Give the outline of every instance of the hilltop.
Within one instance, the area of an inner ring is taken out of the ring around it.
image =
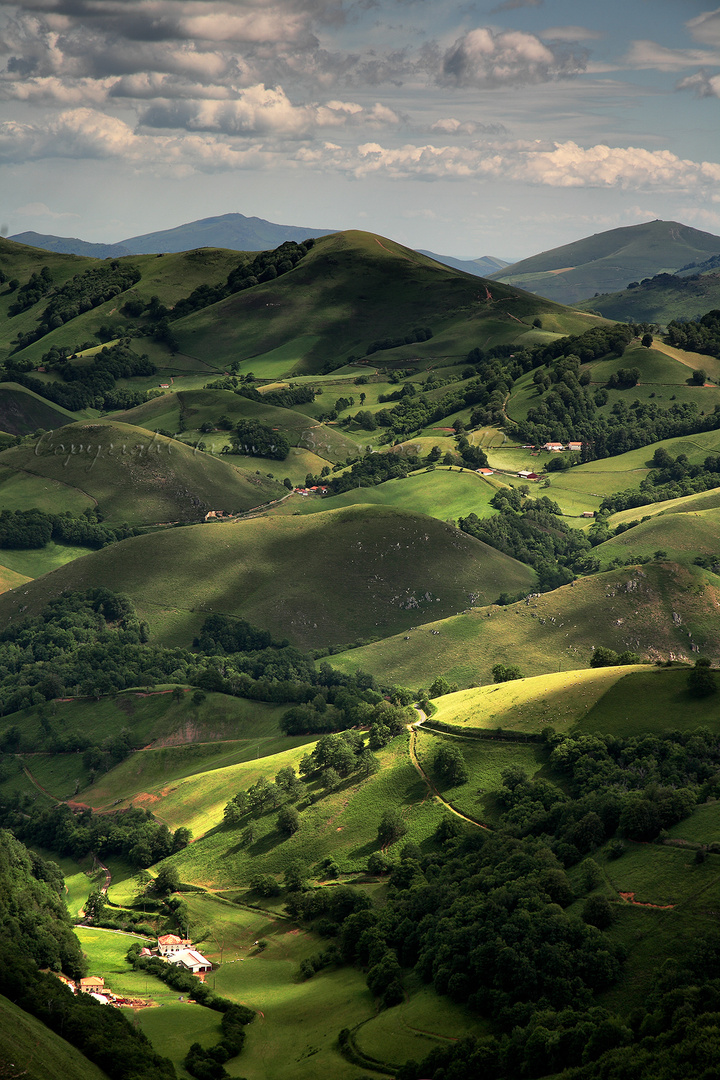
[[[114,544],[0,598],[0,622],[16,618],[21,611],[32,612],[63,591],[103,585],[130,595],[158,640],[189,644],[206,616],[214,612],[239,616],[296,644],[315,647],[385,636],[465,608],[473,595],[486,604],[501,592],[530,588],[535,577],[530,568],[436,519],[390,508],[360,506],[297,518],[264,518],[227,524],[206,524],[145,535]]]
[[[607,231],[558,247],[523,260],[494,274],[493,278],[542,295],[562,303],[573,304],[600,293],[613,293],[625,288],[628,283],[663,273],[673,273],[689,263],[703,260],[720,252],[720,237],[678,223],[658,220],[650,222]]]
[[[28,283],[29,273],[47,265],[52,281],[38,298],[26,293],[28,306],[4,322],[0,347],[22,369],[36,366],[52,347],[73,351],[129,333],[141,339],[135,347],[173,375],[185,372],[223,372],[231,364],[242,364],[265,378],[333,370],[349,362],[375,363],[461,361],[479,340],[489,344],[511,343],[536,333],[532,323],[540,317],[546,334],[580,331],[593,324],[591,315],[575,312],[501,284],[486,286],[474,276],[446,267],[410,249],[372,234],[351,231],[320,237],[308,251],[306,246],[262,255],[263,272],[256,267],[254,254],[209,248],[158,257],[139,254],[108,262],[43,252],[5,241],[0,244],[0,269],[20,282],[19,292],[0,291],[0,315],[8,310]],[[79,270],[103,275],[88,310],[70,296],[55,324],[33,341],[56,288]],[[165,310],[169,327],[158,336],[158,304]],[[227,296],[228,280],[239,286]],[[172,314],[180,300],[186,305]]]
[[[68,498],[76,498],[85,506],[97,506],[109,523],[127,522],[132,525],[201,520],[210,509],[239,513],[287,493],[282,486],[266,477],[243,471],[223,458],[198,452],[176,440],[112,420],[72,423],[31,443],[9,448],[0,457],[0,503],[15,508],[15,488],[20,478],[27,492],[25,506],[40,505],[56,514],[68,508]],[[11,493],[12,503],[3,502],[5,488]]]

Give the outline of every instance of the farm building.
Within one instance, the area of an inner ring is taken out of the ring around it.
[[[489,476],[494,474],[494,470],[489,468],[477,468],[476,472],[484,476]]]
[[[548,451],[554,452],[558,452],[564,450],[564,445],[559,442],[546,442],[542,448]]]
[[[593,518],[597,515],[595,511],[586,511],[582,513],[582,517],[585,518]]]
[[[91,976],[89,977],[81,978],[79,984],[80,992],[93,993],[104,990],[104,978],[97,976]]]
[[[212,970],[212,963],[197,951],[191,948],[186,948],[165,957],[166,961],[175,965],[183,967],[187,970],[196,975]]]
[[[567,445],[567,449],[571,451],[582,451],[583,443],[579,441],[570,441]]]
[[[168,934],[158,937],[158,942],[157,949],[160,955],[166,958],[181,951],[191,947],[191,940],[185,939],[173,934]]]
[[[522,471],[518,473],[518,477],[522,479],[535,480],[540,479],[537,473],[530,471]]]

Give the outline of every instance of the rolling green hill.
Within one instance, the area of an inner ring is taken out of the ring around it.
[[[29,1080],[107,1080],[106,1074],[84,1056],[81,1052],[34,1017],[21,1009],[6,997],[0,995],[0,1069],[7,1078],[23,1077]]]
[[[684,317],[694,318],[720,306],[720,275],[715,269],[689,277],[664,273],[636,284],[634,288],[601,294],[583,301],[580,307],[597,312],[608,318],[624,321],[658,323],[663,326],[673,319]]]
[[[638,225],[606,231],[525,259],[493,275],[496,279],[540,294],[561,303],[575,303],[599,293],[609,293],[625,288],[628,283],[657,275],[662,272],[674,272],[690,262],[706,259],[710,255],[720,252],[720,237],[678,223],[657,220]]]
[[[698,509],[695,502],[686,507],[674,512],[655,515],[625,532],[606,541],[594,549],[594,553],[600,560],[601,566],[606,567],[616,558],[626,559],[631,556],[651,556],[658,551],[663,551],[663,558],[677,563],[692,564],[696,556],[703,555],[715,558],[720,551],[720,507]],[[644,507],[635,509],[635,519],[644,515]],[[708,496],[717,498],[717,492],[703,493]]]
[[[109,420],[73,424],[32,444],[25,444],[6,450],[0,458],[0,505],[3,505],[3,488],[8,487],[8,506],[15,509],[17,477],[29,475],[28,494],[31,499],[43,481],[45,508],[58,512],[68,508],[66,499],[89,501],[98,506],[108,522],[125,522],[135,525],[163,522],[198,521],[210,510],[242,512],[285,493],[281,486],[266,477],[244,472],[222,458],[198,452],[164,436],[150,435],[147,430]]]
[[[52,430],[74,421],[77,417],[67,410],[44,399],[37,394],[15,383],[1,383],[0,388],[0,430],[15,435],[27,435],[39,429]]]
[[[103,584],[130,595],[158,640],[189,644],[207,614],[214,612],[236,615],[303,646],[321,646],[383,636],[463,609],[474,595],[481,603],[492,602],[502,590],[512,592],[532,586],[534,573],[526,566],[432,518],[390,508],[362,506],[297,518],[262,518],[229,524],[211,524],[159,532],[109,546],[22,588],[21,593],[5,594],[0,600],[0,621],[17,617],[20,611],[33,611],[61,591]]]
[[[363,357],[373,340],[403,336],[417,326],[430,326],[435,336],[431,340],[370,356],[371,365],[388,359],[452,355],[462,358],[481,337],[491,341],[519,338],[518,321],[525,320],[527,333],[535,316],[542,313],[586,328],[580,315],[571,316],[561,308],[497,284],[488,298],[476,278],[442,266],[389,240],[366,233],[349,231],[318,239],[310,252],[290,273],[178,321],[175,328],[182,349],[187,353],[225,363],[235,360],[251,360],[253,371],[273,375],[267,362],[274,360],[274,374],[314,372],[328,365],[337,367],[340,358]],[[265,369],[258,367],[258,357],[265,357]]]
[[[310,450],[328,462],[344,461],[348,456],[357,454],[357,444],[342,432],[318,422],[298,409],[282,408],[244,397],[227,390],[195,390],[169,393],[123,413],[114,415],[114,419],[153,431],[160,428],[174,432],[183,431],[182,438],[188,440],[202,439],[210,449],[219,452],[224,444],[233,442],[233,431],[215,430],[207,434],[201,432],[201,426],[207,422],[216,424],[220,417],[226,416],[235,424],[241,420],[257,421],[283,433],[292,446]],[[267,459],[267,466],[280,474],[284,463]],[[243,467],[243,456],[227,459]]]
[[[525,676],[546,674],[550,668],[569,670],[589,663],[593,647],[602,645],[620,651],[630,649],[650,660],[673,658],[691,661],[694,642],[709,656],[720,659],[720,632],[715,608],[720,598],[719,578],[697,567],[652,563],[639,568],[627,568],[587,577],[549,593],[506,607],[481,608],[417,628],[406,635],[399,635],[333,656],[332,664],[349,673],[360,668],[400,684],[414,687],[427,687],[436,675],[443,675],[463,688],[488,683],[495,663],[517,664]],[[7,605],[11,593],[0,599]]]

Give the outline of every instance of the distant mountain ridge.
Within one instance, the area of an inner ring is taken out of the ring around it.
[[[560,303],[573,304],[601,294],[615,293],[625,289],[629,283],[665,273],[671,274],[690,263],[703,262],[714,255],[720,254],[720,237],[676,222],[657,221],[606,231],[533,256],[491,275],[495,279],[541,295]]]
[[[428,256],[436,261],[455,269],[481,277],[487,277],[500,271],[505,267],[511,265],[509,261],[490,256],[485,256],[474,259],[459,259],[451,256],[441,255],[425,249],[417,249],[419,253]]]
[[[237,212],[193,221],[171,229],[134,236],[113,244],[91,243],[78,238],[63,237],[29,231],[9,236],[10,240],[33,247],[62,254],[73,254],[103,259],[127,256],[135,254],[174,253],[205,247],[212,247],[242,251],[260,251],[273,249],[287,241],[299,242],[310,237],[316,238],[340,231],[278,224],[256,217],[247,217]],[[508,261],[490,256],[470,260],[441,255],[422,249],[417,250],[442,264],[478,276],[487,276],[509,265]]]
[[[310,228],[278,224],[256,217],[246,217],[238,212],[196,220],[174,228],[131,237],[114,244],[94,244],[78,239],[28,232],[13,235],[8,239],[27,245],[66,254],[76,254],[101,258],[118,257],[136,254],[173,253],[192,250],[203,247],[213,247],[243,251],[259,251],[273,249],[287,241],[299,242],[307,238],[329,235],[339,230]]]

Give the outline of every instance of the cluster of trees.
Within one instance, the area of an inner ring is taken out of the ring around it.
[[[85,962],[63,898],[63,879],[58,867],[31,853],[8,832],[0,829],[0,993],[60,1035],[93,1061],[112,1080],[175,1080],[175,1071],[171,1062],[156,1053],[145,1035],[128,1021],[122,1011],[102,1006],[88,994],[74,994],[51,973],[39,970],[61,971],[75,980],[85,974]]]
[[[599,561],[590,554],[591,545],[588,539],[576,529],[570,528],[562,518],[560,506],[544,495],[537,499],[524,498],[518,489],[503,489],[494,496],[490,503],[500,512],[492,517],[481,519],[474,514],[458,520],[462,530],[513,557],[533,567],[538,575],[538,588],[542,591],[556,588],[573,580],[575,573],[590,573],[599,569]]]
[[[124,525],[113,528],[102,524],[97,509],[90,508],[77,516],[68,511],[52,515],[34,507],[28,510],[4,510],[0,512],[0,549],[36,549],[45,547],[50,541],[98,549],[120,540],[140,534],[141,530]]]
[[[148,867],[185,847],[189,839],[189,831],[183,827],[172,834],[165,825],[155,820],[149,811],[130,809],[111,814],[96,814],[88,808],[75,810],[65,803],[46,809],[39,807],[31,797],[15,793],[10,795],[0,803],[0,821],[25,843],[47,849],[79,861],[91,853],[101,856],[120,855],[134,866],[142,868]]]
[[[235,454],[265,457],[276,460],[286,460],[290,450],[290,443],[283,433],[257,421],[251,420],[241,420],[236,427],[237,442],[223,446],[221,453]]]
[[[415,328],[406,335],[402,337],[378,339],[372,342],[366,349],[366,355],[371,355],[379,351],[383,351],[399,347],[403,345],[423,342],[429,340],[433,337],[433,331],[428,327],[422,328]]]
[[[246,383],[234,388],[234,392],[239,395],[269,405],[291,409],[297,406],[313,402],[318,393],[323,393],[320,389],[311,385],[297,386],[292,385],[284,389],[272,391],[262,394]]]
[[[358,671],[352,677],[336,671],[324,660],[317,668],[313,656],[279,642],[264,648],[228,653],[223,652],[222,639],[231,647],[239,641],[223,634],[221,618],[229,635],[238,628],[236,620],[219,616],[210,618],[198,637],[213,642],[213,656],[178,648],[171,649],[149,644],[147,624],[139,620],[130,599],[100,587],[80,592],[68,593],[50,602],[41,613],[0,632],[0,716],[70,694],[96,698],[128,688],[170,681],[197,686],[200,691],[215,691],[265,702],[310,703],[318,712],[332,704],[343,720],[339,727],[360,723],[370,707],[384,700],[373,677]],[[262,632],[249,629],[247,643]]]
[[[17,289],[16,298],[7,310],[10,317],[14,316],[28,309],[44,297],[51,290],[53,283],[52,274],[48,266],[43,266],[40,271],[32,273],[28,281]]]
[[[30,390],[70,411],[77,411],[87,408],[95,408],[107,410],[119,407],[126,407],[125,402],[139,403],[131,392],[115,390],[116,380],[155,374],[157,370],[146,354],[139,355],[133,352],[125,341],[112,346],[104,346],[88,363],[72,364],[60,354],[56,365],[65,382],[45,382],[21,372],[13,372],[13,378]],[[148,395],[142,393],[139,400],[144,401]]]
[[[638,487],[617,492],[605,497],[601,505],[601,511],[612,513],[620,510],[652,504],[720,487],[720,455],[707,455],[702,463],[691,464],[684,453],[675,458],[662,446],[655,450],[652,460],[652,471],[645,476]]]
[[[720,357],[720,309],[713,309],[705,314],[697,321],[689,321],[673,320],[668,323],[667,330],[667,339],[670,344],[686,350]]]
[[[596,668],[610,666],[638,664],[642,661],[640,655],[630,650],[626,650],[619,653],[610,648],[601,646],[596,647],[590,660],[590,666]]]
[[[113,259],[78,274],[54,291],[52,297],[40,316],[36,330],[18,336],[18,345],[23,348],[85,312],[101,305],[130,288],[140,280],[141,275],[137,267]]]

